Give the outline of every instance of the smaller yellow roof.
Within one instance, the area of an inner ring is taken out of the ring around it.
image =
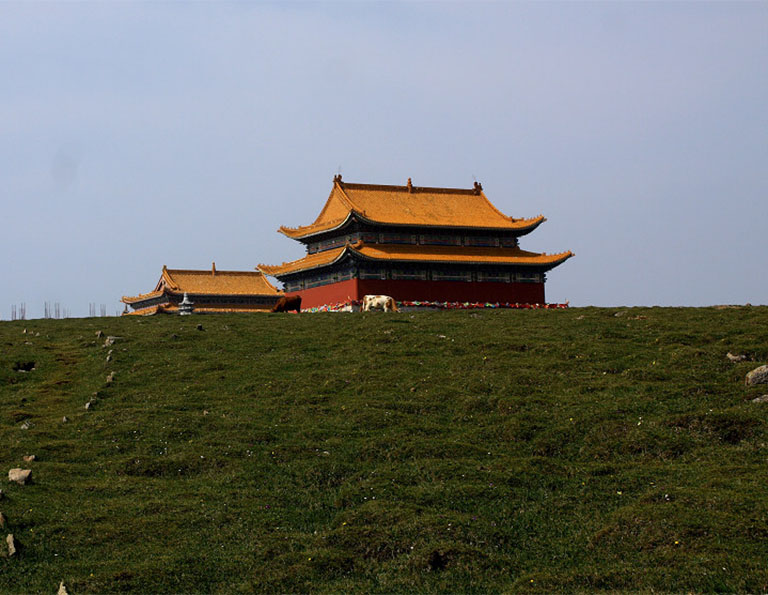
[[[276,295],[282,293],[268,281],[260,271],[222,271],[215,269],[215,262],[210,271],[194,270],[168,269],[164,266],[161,278],[156,287],[156,291],[168,290],[179,293],[222,295]]]
[[[167,293],[185,293],[201,295],[282,295],[282,291],[278,290],[260,271],[223,271],[217,270],[214,262],[210,270],[197,270],[169,269],[164,266],[162,272],[161,277],[153,291],[135,296],[123,296],[121,302],[131,305],[161,297]]]

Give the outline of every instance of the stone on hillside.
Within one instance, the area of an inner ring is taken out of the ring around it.
[[[69,418],[67,416],[63,416],[62,421],[62,423],[66,423],[69,422]]]
[[[763,365],[754,369],[747,374],[745,381],[747,385],[762,384],[768,384],[768,365]]]
[[[68,595],[68,592],[65,586],[63,581],[61,581],[60,584],[59,588],[57,592],[57,595]]]
[[[203,331],[204,329],[202,324],[198,324],[197,326],[197,330],[199,331]]]
[[[8,549],[8,553],[9,557],[14,556],[17,552],[17,545],[14,538],[13,534],[8,534],[6,541]]]
[[[18,372],[29,372],[35,370],[35,361],[18,361],[13,364],[12,369]]]
[[[614,314],[614,317],[622,317],[628,314],[626,310],[620,310]]]
[[[109,347],[111,346],[116,342],[123,339],[123,337],[115,336],[107,336],[107,337],[104,343],[103,347]]]
[[[31,470],[26,470],[19,468],[14,468],[9,471],[8,477],[9,481],[15,482],[23,486],[29,479],[31,475]]]
[[[435,571],[443,570],[446,566],[448,561],[446,557],[438,551],[436,550],[429,555],[428,559],[428,563],[430,570]]]
[[[103,331],[100,330],[95,333],[95,335],[98,339],[99,338],[103,337]]]
[[[764,403],[768,402],[768,394],[767,394],[752,399],[751,402],[756,403]]]
[[[34,455],[26,455],[22,457],[25,462],[32,462],[36,460],[36,455],[32,454]]]
[[[28,421],[24,421],[20,426],[21,429],[23,430],[27,430],[30,428],[32,424],[27,420]]]
[[[0,528],[5,528],[7,521],[7,520],[3,513],[1,511],[0,514]]]
[[[115,372],[113,370],[106,378],[106,382],[107,384],[111,384],[114,380],[115,376]]]
[[[748,359],[746,355],[740,354],[734,354],[730,352],[729,351],[726,355],[726,356],[728,360],[735,363],[736,362],[746,361]]]
[[[111,355],[107,355],[107,357],[105,359],[106,362],[108,363],[112,361],[112,357]]]

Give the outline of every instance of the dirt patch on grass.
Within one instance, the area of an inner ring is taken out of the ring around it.
[[[686,431],[692,435],[707,438],[713,438],[729,444],[737,444],[756,435],[762,425],[762,421],[741,413],[708,413],[704,414],[690,414],[679,416],[667,422],[667,426],[677,431]]]

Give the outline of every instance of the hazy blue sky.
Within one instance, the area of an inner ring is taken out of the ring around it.
[[[339,166],[346,181],[379,183],[471,187],[474,175],[503,212],[518,217],[546,214],[548,221],[521,242],[522,248],[550,252],[572,249],[577,256],[549,274],[547,299],[579,305],[703,305],[723,303],[768,303],[768,2],[318,3],[28,3],[0,2],[0,318],[9,319],[12,305],[26,301],[28,316],[42,316],[44,301],[59,302],[76,316],[88,314],[88,303],[105,303],[113,314],[121,296],[152,290],[165,263],[171,268],[247,269],[301,257],[302,246],[275,232],[278,226],[310,224],[324,204]]]

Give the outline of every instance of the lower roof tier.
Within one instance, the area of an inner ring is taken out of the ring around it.
[[[552,269],[574,255],[569,251],[552,255],[525,251],[515,248],[496,248],[453,246],[435,246],[388,244],[368,244],[359,242],[355,244],[348,244],[340,248],[311,254],[297,260],[273,266],[260,264],[257,268],[264,274],[279,277],[326,267],[335,264],[348,257],[361,261],[454,264],[510,266],[532,266],[543,272]]]
[[[247,306],[212,306],[194,307],[193,312],[197,314],[203,313],[207,314],[218,313],[240,313],[271,312],[272,305],[256,306]],[[149,316],[160,313],[175,314],[179,314],[179,309],[177,305],[167,303],[136,309],[132,311],[123,312],[123,316]]]

